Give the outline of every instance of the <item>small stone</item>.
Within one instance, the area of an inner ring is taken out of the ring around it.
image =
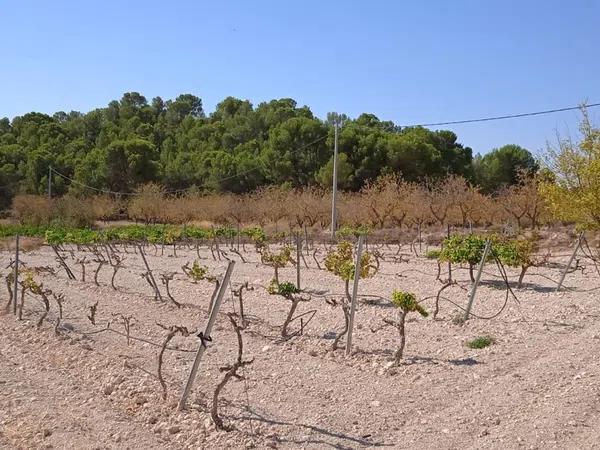
[[[103,393],[106,395],[110,395],[112,394],[114,390],[114,386],[112,384],[108,384],[103,387]]]
[[[151,416],[147,419],[147,423],[150,424],[156,424],[158,420],[159,419],[155,416]]]
[[[479,437],[483,437],[488,435],[489,433],[489,431],[488,430],[484,428],[479,434]]]
[[[316,350],[310,350],[309,353],[310,356],[314,357],[318,356],[318,354]]]
[[[142,405],[146,403],[147,403],[147,399],[143,396],[142,395],[138,395],[137,397],[136,395],[134,402],[138,405]]]
[[[174,425],[170,427],[169,426],[168,432],[171,434],[176,434],[180,432],[181,430],[180,426]]]
[[[381,406],[381,402],[376,400],[376,401],[371,402],[370,405],[374,407],[378,407]]]
[[[272,348],[268,345],[265,345],[262,349],[261,351],[264,352],[266,352],[270,350]]]
[[[442,433],[447,434],[449,434],[450,430],[449,432],[449,429],[445,428],[443,430],[442,428]]]

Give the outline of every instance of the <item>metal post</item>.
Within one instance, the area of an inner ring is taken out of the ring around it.
[[[297,281],[296,286],[299,290],[300,288],[301,274],[300,264],[301,254],[302,244],[301,239],[299,234],[296,234],[295,239],[296,237],[296,253],[297,251],[296,260]]]
[[[360,234],[358,242],[358,246],[356,256],[354,279],[352,296],[349,320],[345,354],[350,356],[352,345],[352,339],[354,318],[356,307],[358,287],[359,279],[360,279],[361,265],[362,251],[364,236]]]
[[[160,301],[163,301],[163,299],[157,284],[155,280],[152,272],[145,257],[145,255],[143,249],[141,245],[138,246],[138,247],[144,263],[149,275],[154,287],[156,295],[157,295]]]
[[[15,260],[14,267],[14,276],[13,299],[13,314],[17,315],[18,291],[18,279],[19,257],[19,236],[17,233],[16,238]]]
[[[337,172],[338,146],[338,123],[336,122],[334,126],[334,148],[333,171],[332,201],[331,222],[331,238],[335,240],[335,236],[337,225],[337,207],[336,203],[337,199],[337,184],[338,186],[337,177],[338,173]]]
[[[468,320],[477,289],[480,281],[483,270],[491,245],[491,241],[487,239],[486,243],[481,260],[480,261],[475,281],[472,286],[471,291],[469,296],[469,300],[465,312],[464,321]]]
[[[561,275],[556,291],[560,291],[561,288],[567,273],[569,270],[575,258],[579,248],[580,247],[583,236],[583,232],[582,231],[579,235],[577,242],[571,255],[567,265]]]
[[[216,321],[224,294],[227,289],[235,263],[234,261],[230,260],[229,262],[221,283],[203,335],[203,339],[210,338],[213,326]],[[191,370],[178,405],[179,410],[184,410],[186,405],[186,401],[193,385],[202,356],[206,348],[204,340],[202,340],[197,351]]]

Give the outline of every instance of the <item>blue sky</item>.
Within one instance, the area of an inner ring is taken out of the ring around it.
[[[600,0],[507,1],[298,1],[111,1],[0,1],[0,39],[2,51],[0,78],[0,116],[13,117],[33,110],[50,113],[60,110],[87,110],[104,106],[127,91],[139,91],[149,99],[158,95],[166,99],[186,92],[202,97],[207,112],[229,94],[257,103],[274,98],[291,97],[308,106],[321,118],[329,111],[343,112],[354,117],[365,111],[400,124],[447,121],[565,107],[587,102],[600,102],[600,70],[598,22],[600,18]],[[541,117],[445,127],[456,132],[461,142],[482,153],[503,144],[516,143],[536,152],[558,132],[576,134],[578,113],[568,112]],[[591,116],[600,119],[600,107]]]

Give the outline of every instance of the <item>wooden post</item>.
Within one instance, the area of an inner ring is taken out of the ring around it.
[[[361,267],[361,263],[362,251],[364,236],[360,234],[358,242],[358,246],[356,256],[354,279],[351,303],[347,337],[346,344],[345,354],[348,356],[351,352],[352,344],[353,328],[354,318],[356,308],[358,285],[360,277]]]
[[[19,252],[19,236],[17,233],[16,238],[15,260],[14,269],[14,276],[13,299],[13,314],[17,315],[18,291],[18,286]]]
[[[300,290],[301,274],[300,264],[302,243],[299,234],[296,234],[295,238],[296,240],[296,269],[297,275],[296,279],[297,279],[296,287]]]
[[[210,339],[213,326],[216,321],[224,294],[229,284],[230,278],[235,264],[234,260],[230,260],[220,286],[204,332],[201,336],[201,341],[199,346],[188,378],[178,405],[178,410],[184,410],[186,405],[187,398],[190,392],[199,367],[202,356],[206,348],[205,340]]]
[[[451,282],[452,280],[452,268],[451,263],[449,260],[447,264],[448,266],[448,281]],[[450,239],[451,235],[451,228],[449,224],[447,226],[447,238]]]
[[[482,257],[480,261],[475,281],[472,286],[471,291],[469,296],[469,300],[465,312],[464,321],[468,320],[472,306],[478,286],[487,257],[490,250],[491,245],[491,241],[487,239],[485,246]]]
[[[156,294],[160,301],[164,301],[155,280],[152,272],[145,257],[145,255],[143,249],[141,245],[138,246],[138,247],[144,263],[154,287],[155,291]]]
[[[310,244],[307,226],[305,224],[304,227],[304,238],[306,245],[306,252],[307,256],[310,256],[309,252],[310,248]]]
[[[580,247],[583,236],[583,232],[582,231],[579,235],[577,242],[571,255],[567,265],[561,275],[556,291],[560,291],[561,288],[567,273],[569,270],[575,258],[579,248]]]

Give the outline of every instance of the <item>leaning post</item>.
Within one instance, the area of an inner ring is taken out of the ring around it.
[[[163,302],[163,299],[157,284],[145,256],[144,251],[141,245],[138,246],[138,247],[142,258],[151,280],[156,294],[159,300]]]
[[[364,237],[363,235],[359,235],[358,244],[356,256],[353,288],[351,302],[350,313],[348,325],[348,332],[347,336],[345,353],[347,356],[350,355],[352,347],[353,325],[357,299],[358,285],[360,277],[361,267],[362,250]]]
[[[479,265],[475,281],[472,286],[471,291],[469,296],[469,300],[465,312],[464,321],[466,322],[468,320],[477,289],[480,281],[483,270],[491,245],[491,241],[487,239],[485,246]]]
[[[17,233],[15,242],[16,244],[15,252],[14,275],[13,300],[13,314],[17,315],[18,291],[18,287],[19,253],[19,236]]]
[[[178,406],[178,410],[184,410],[186,406],[186,402],[193,385],[199,366],[203,354],[206,348],[206,341],[211,340],[211,332],[218,315],[224,294],[227,289],[235,263],[233,260],[230,260],[220,286],[213,306],[204,332],[199,335],[201,341],[199,346],[188,378],[180,399]]]
[[[569,270],[575,258],[580,246],[581,246],[581,242],[583,238],[583,233],[582,231],[579,235],[577,242],[574,248],[566,267],[565,268],[561,275],[558,285],[556,289],[557,293],[561,288],[567,273]]]

